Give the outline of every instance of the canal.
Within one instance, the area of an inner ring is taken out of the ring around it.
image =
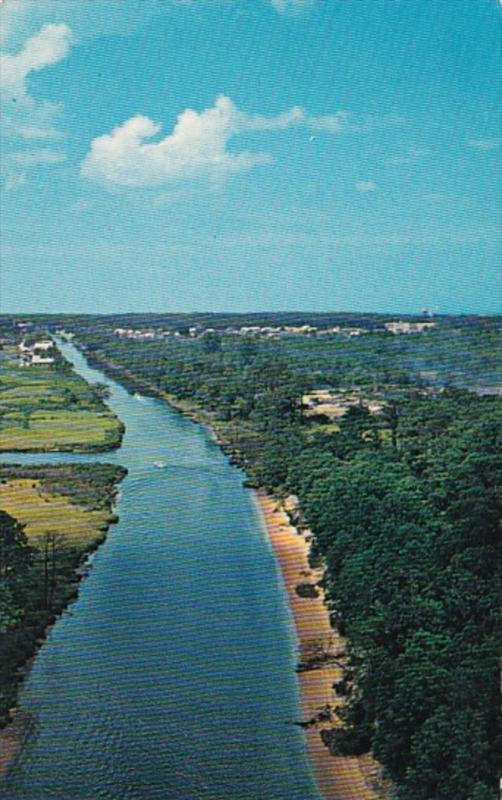
[[[93,555],[91,575],[81,584],[79,598],[50,632],[20,693],[20,706],[33,718],[33,731],[2,792],[7,800],[319,800],[300,729],[291,723],[301,716],[295,670],[295,635],[277,564],[249,490],[242,486],[242,473],[231,464],[205,430],[158,400],[132,394],[89,365],[73,345],[61,344],[64,354],[86,380],[111,385],[110,405],[127,427],[121,449],[100,455],[69,454],[3,455],[2,460],[29,463],[102,460],[122,464],[129,470],[118,499],[119,523],[111,528],[106,543]]]

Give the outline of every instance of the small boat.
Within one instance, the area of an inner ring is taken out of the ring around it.
[[[155,467],[159,469],[162,469],[166,467],[167,465],[165,462],[161,461],[155,461],[154,464]]]

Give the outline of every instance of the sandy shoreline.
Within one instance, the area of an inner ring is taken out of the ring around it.
[[[316,583],[322,572],[311,569],[308,560],[309,545],[305,534],[298,531],[292,524],[284,508],[280,508],[276,499],[260,489],[254,492],[269,538],[279,563],[295,626],[298,643],[299,659],[311,653],[313,647],[320,646],[331,654],[339,654],[344,650],[345,642],[330,625],[329,615],[321,593],[317,598],[299,596],[295,588],[302,583]],[[320,734],[323,727],[330,728],[337,724],[337,717],[332,717],[304,729],[308,754],[323,800],[381,800],[386,796],[379,781],[379,767],[369,756],[355,757],[333,757],[323,743]],[[312,720],[321,711],[334,708],[337,703],[333,690],[333,683],[342,677],[342,668],[329,662],[321,668],[305,670],[298,674],[302,721]],[[29,716],[17,708],[11,723],[0,732],[0,787],[10,767],[18,759],[31,725]],[[166,402],[184,415],[203,425],[220,447],[224,447],[219,434],[204,415],[189,411],[171,397],[149,385],[138,386],[139,382],[133,379],[136,388],[153,394]],[[97,366],[102,369],[111,365],[98,361]]]
[[[321,595],[316,599],[300,597],[295,590],[298,583],[315,582],[321,575],[311,570],[308,560],[309,544],[291,523],[287,513],[278,507],[277,500],[259,488],[254,494],[280,566],[296,630],[300,654],[317,642],[328,644],[331,652],[336,653],[344,649],[345,642],[330,625],[328,612]],[[333,757],[321,740],[320,733],[323,727],[333,727],[337,721],[336,717],[304,729],[308,753],[323,800],[381,800],[387,796],[380,779],[380,768],[370,756],[354,757]],[[335,706],[333,683],[342,677],[342,669],[331,663],[323,668],[300,672],[298,676],[300,688],[302,721],[310,720],[329,704]],[[174,397],[145,382],[141,383],[130,371],[123,367],[114,374],[120,381],[125,375],[129,381],[129,389],[146,392],[163,400],[184,416],[203,426],[218,445],[227,453],[226,444],[210,417],[197,409],[188,407]],[[98,368],[114,372],[112,363],[94,357]]]
[[[344,651],[345,642],[330,625],[328,612],[321,593],[317,598],[300,597],[295,588],[302,583],[313,583],[320,578],[320,573],[310,568],[308,561],[309,545],[305,535],[293,527],[285,510],[279,507],[275,499],[259,489],[255,495],[264,520],[268,535],[279,562],[296,629],[300,659],[318,647],[334,655]],[[370,756],[354,757],[333,757],[319,736],[323,727],[333,727],[336,723],[336,716],[304,729],[308,752],[321,794],[325,800],[377,800],[383,796],[375,785],[378,775],[378,767]],[[320,668],[299,672],[302,721],[312,720],[324,709],[329,714],[328,704],[333,708],[337,703],[333,690],[333,683],[342,677],[342,669],[335,664],[329,663]]]

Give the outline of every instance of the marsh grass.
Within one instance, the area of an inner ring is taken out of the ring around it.
[[[62,546],[86,550],[103,539],[103,529],[107,524],[111,513],[107,509],[93,510],[74,503],[65,495],[48,492],[40,479],[22,478],[0,483],[0,504],[1,508],[24,525],[29,545],[38,548],[45,534],[55,533],[61,536]]]
[[[18,540],[16,560],[9,564],[4,576],[4,591],[0,598],[0,728],[9,721],[12,709],[16,702],[18,686],[25,672],[25,666],[45,637],[48,628],[77,595],[79,582],[83,573],[77,569],[84,563],[88,553],[96,549],[105,538],[109,525],[117,520],[112,507],[117,484],[127,472],[124,468],[106,464],[99,464],[26,466],[7,464],[0,466],[0,542],[7,547],[9,542],[8,525],[21,525],[22,534]]]
[[[0,451],[34,451],[67,450],[87,451],[112,449],[120,444],[123,428],[119,420],[103,402],[91,386],[69,368],[66,361],[55,367],[21,367],[17,364],[15,347],[9,347],[0,352]]]

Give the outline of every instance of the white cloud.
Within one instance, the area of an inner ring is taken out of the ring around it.
[[[488,151],[498,149],[502,143],[502,139],[494,137],[495,138],[489,138],[473,139],[468,141],[468,145],[473,148],[482,151]]]
[[[29,76],[33,73],[55,64],[65,58],[69,51],[72,39],[72,32],[66,24],[49,24],[44,26],[27,40],[21,50],[15,54],[5,53],[0,54],[0,65],[2,77],[1,95],[4,133],[12,136],[17,135],[27,139],[40,138],[49,138],[57,135],[54,124],[60,105],[41,100],[37,100],[30,95],[28,86]]]
[[[23,24],[29,9],[24,0],[3,0],[1,7],[0,42],[2,47],[16,38],[16,33]]]
[[[44,24],[56,20],[69,26],[80,41],[105,35],[128,35],[147,24],[157,16],[168,14],[174,7],[195,6],[204,0],[139,0],[127,3],[127,12],[123,11],[127,0],[56,0],[0,0],[1,12],[0,41],[3,47],[8,43],[11,50],[19,47],[25,39],[31,36]],[[279,13],[298,13],[314,5],[315,0],[265,0]],[[216,0],[205,0],[209,4]],[[229,0],[220,0],[223,4]]]
[[[386,159],[386,163],[393,166],[412,165],[417,163],[422,158],[430,153],[429,149],[418,147],[408,147],[405,151],[401,153]]]
[[[351,130],[354,132],[367,133],[371,133],[375,131],[391,128],[400,127],[404,125],[406,121],[404,117],[394,113],[390,113],[381,116],[369,115],[363,120],[357,123],[351,123]]]
[[[92,202],[85,198],[79,198],[70,206],[71,210],[77,213],[85,212],[92,208]]]
[[[220,96],[214,106],[199,113],[189,108],[178,116],[173,132],[157,142],[144,142],[160,132],[161,126],[142,114],[131,118],[107,134],[93,140],[90,150],[82,164],[82,174],[99,181],[125,186],[146,186],[159,185],[169,180],[210,175],[218,176],[247,169],[270,160],[266,153],[230,152],[226,149],[229,138],[243,130],[244,116],[235,107],[229,98]]]
[[[4,178],[5,188],[10,191],[24,185],[26,182],[26,174],[23,172],[16,172],[10,173],[2,166],[2,173]]]
[[[248,115],[241,112],[237,112],[240,119],[240,125],[243,130],[279,130],[288,128],[292,126],[305,123],[307,118],[303,109],[299,106],[295,106],[290,109],[279,114],[274,117],[268,117],[260,115]]]
[[[65,153],[43,148],[32,150],[33,151],[21,151],[13,153],[8,156],[8,160],[12,163],[25,167],[38,166],[38,165],[62,163],[67,159]]]
[[[334,114],[322,116],[312,116],[307,118],[307,124],[314,130],[336,133],[347,127],[348,114],[344,111],[340,111]]]
[[[1,39],[3,47],[7,42],[10,49],[16,49],[46,23],[56,21],[68,25],[80,41],[111,34],[127,35],[164,12],[169,4],[163,0],[128,2],[125,10],[126,0],[4,0],[1,9],[2,22],[1,29]]]
[[[201,112],[187,109],[179,115],[173,131],[159,141],[151,142],[147,141],[161,132],[161,125],[140,114],[132,117],[109,133],[94,139],[81,167],[82,175],[102,183],[136,187],[157,186],[170,181],[204,176],[219,177],[271,162],[269,153],[228,150],[228,143],[238,134],[254,131],[275,131],[297,126],[305,126],[312,129],[338,132],[342,126],[343,116],[309,117],[301,107],[294,107],[273,117],[247,114],[237,109],[229,97],[221,95],[213,106]]]
[[[355,185],[355,189],[359,192],[366,193],[375,191],[377,188],[377,184],[372,180],[367,180],[363,181],[358,181]]]
[[[66,24],[45,24],[38,32],[28,38],[16,53],[0,53],[0,64],[2,80],[0,95],[2,115],[2,131],[5,137],[12,140],[31,143],[37,140],[47,141],[62,138],[56,126],[60,108],[60,104],[37,99],[30,94],[29,79],[32,74],[49,67],[63,60],[69,52],[72,40],[72,32]],[[3,173],[7,186],[13,187],[21,185],[26,181],[27,171],[35,166],[59,164],[66,158],[63,153],[47,148],[34,148],[31,144],[31,149],[8,152],[4,157]]]
[[[19,150],[6,154],[2,160],[2,174],[7,189],[16,188],[26,183],[29,171],[40,166],[45,166],[59,164],[65,161],[66,157],[65,153],[45,148],[38,148],[30,150]]]
[[[2,84],[3,92],[16,96],[17,100],[21,100],[28,98],[26,80],[31,72],[38,71],[63,59],[69,52],[72,36],[70,29],[65,23],[44,25],[36,34],[27,39],[22,49],[16,54],[1,53]]]
[[[314,0],[270,0],[271,4],[277,11],[281,13],[289,11],[299,11],[309,7],[313,5]]]
[[[317,116],[308,115],[302,107],[296,105],[290,109],[274,117],[256,116],[241,114],[243,121],[243,125],[246,130],[279,130],[289,128],[295,126],[303,125],[313,130],[329,133],[338,133],[344,130],[352,129],[348,122],[348,114],[342,110],[334,114]],[[353,127],[354,131],[358,127],[354,125]]]

